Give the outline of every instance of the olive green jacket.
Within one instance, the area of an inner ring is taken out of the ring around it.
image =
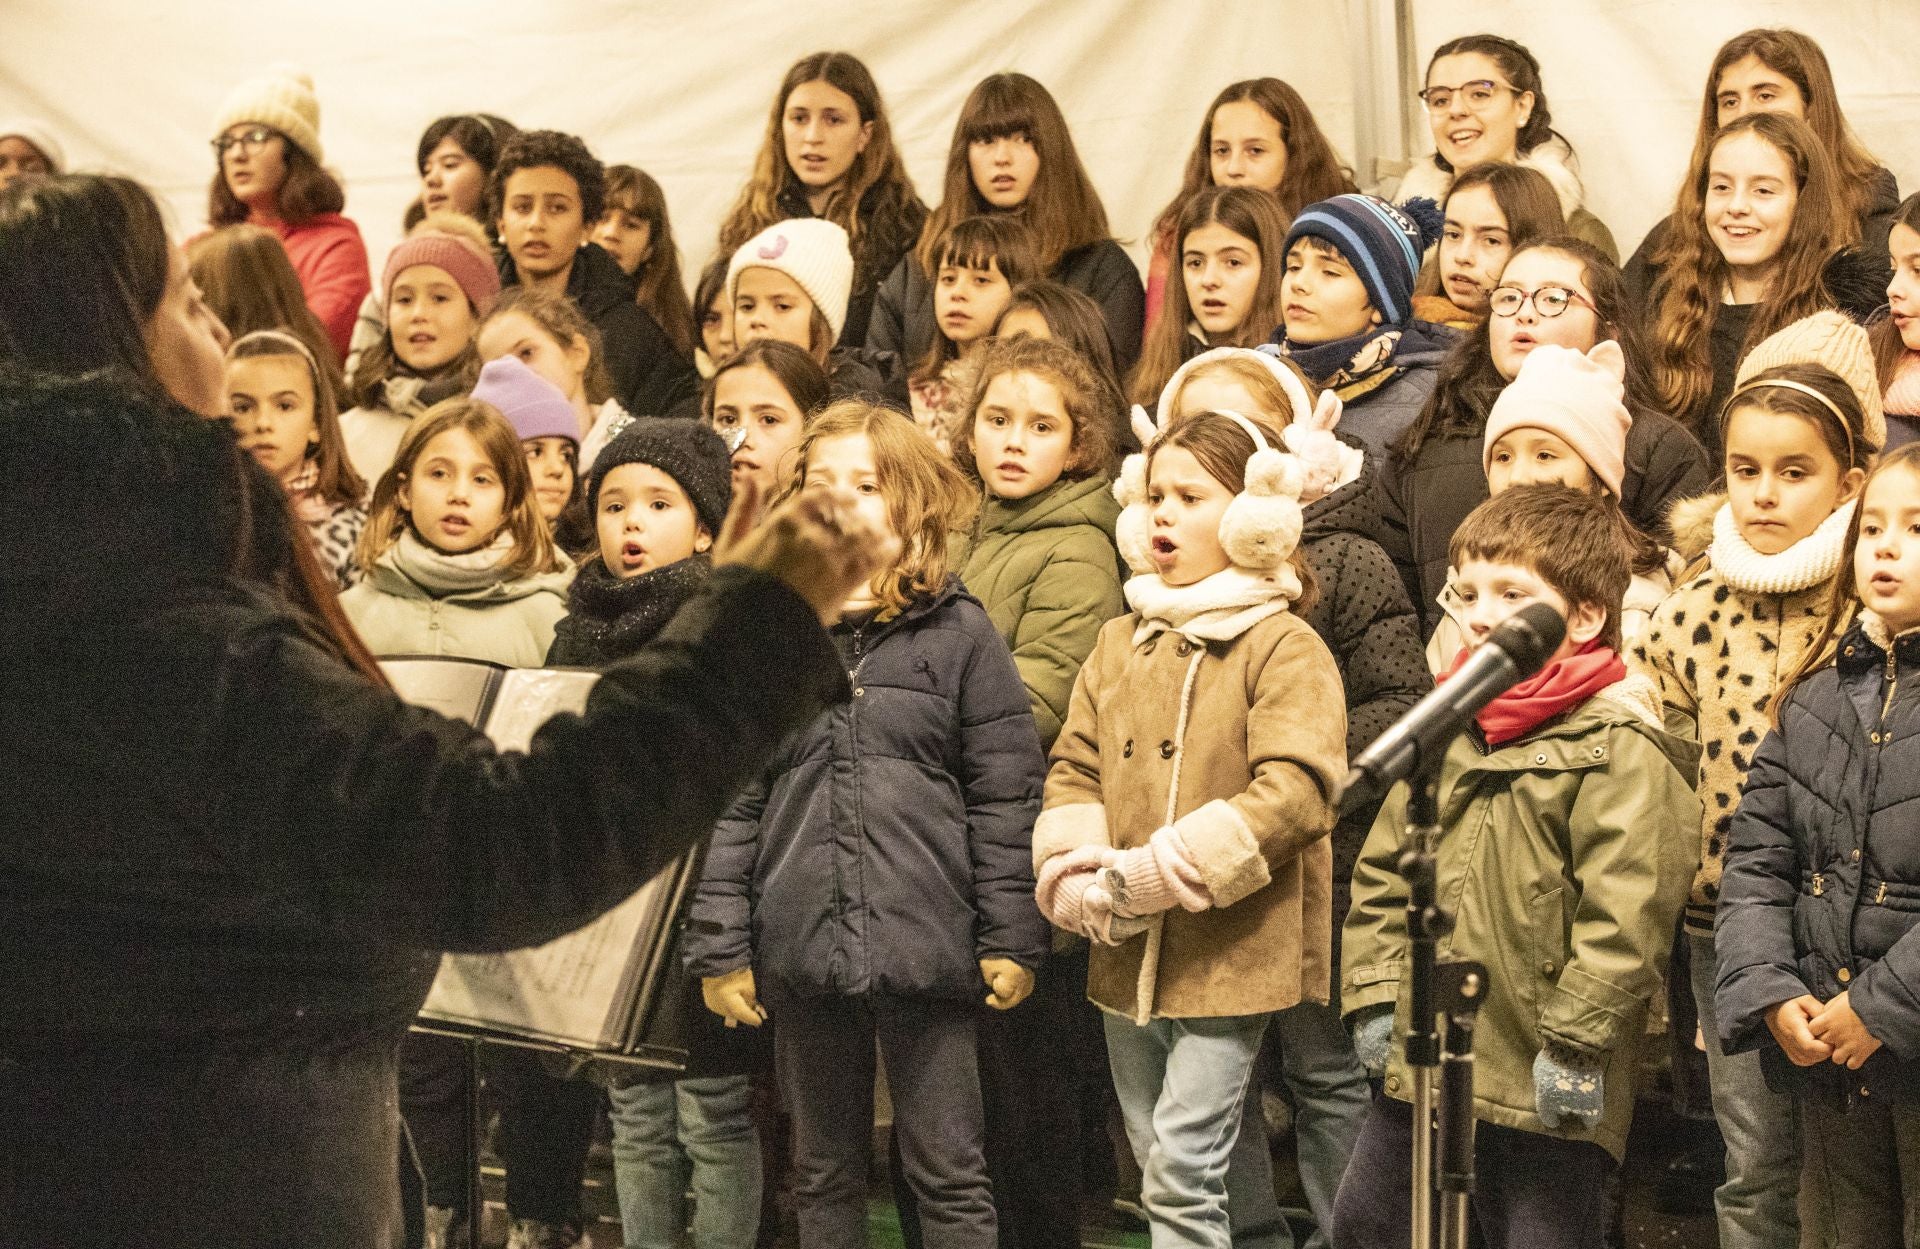
[[[1626,1145],[1647,1011],[1661,986],[1674,931],[1697,858],[1697,748],[1663,731],[1657,693],[1644,677],[1627,677],[1533,733],[1489,751],[1476,731],[1455,740],[1444,761],[1439,789],[1441,835],[1437,862],[1440,903],[1456,916],[1455,928],[1439,942],[1439,956],[1478,960],[1487,966],[1490,984],[1475,1033],[1475,1116],[1480,1120],[1538,1134],[1596,1142],[1619,1160]],[[1347,1015],[1384,1003],[1397,1003],[1396,1038],[1385,1081],[1388,1094],[1409,1101],[1413,1089],[1399,1039],[1407,1022],[1405,884],[1396,867],[1406,820],[1406,786],[1393,790],[1371,831],[1353,876],[1353,905],[1343,928],[1342,1006]],[[1598,1128],[1547,1128],[1537,1116],[1532,1067],[1545,1043],[1603,1063],[1606,1105]]]
[[[1119,509],[1106,478],[1060,482],[1026,499],[1010,502],[986,497],[971,533],[955,537],[951,562],[969,591],[983,603],[994,626],[1008,644],[1027,692],[1043,747],[1050,748],[1064,723],[1075,681],[1105,622],[1126,612],[1120,567],[1112,536]]]

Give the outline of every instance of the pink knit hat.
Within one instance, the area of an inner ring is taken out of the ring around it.
[[[542,437],[558,437],[580,442],[579,418],[572,405],[560,390],[514,356],[504,356],[485,365],[471,394],[472,399],[490,404],[502,414],[523,442]]]
[[[1537,345],[1525,358],[1516,377],[1500,392],[1489,414],[1484,435],[1483,466],[1490,467],[1493,446],[1507,433],[1520,428],[1539,428],[1565,441],[1616,499],[1621,497],[1626,437],[1633,421],[1623,402],[1625,362],[1619,343],[1605,339],[1586,353],[1550,344]]]
[[[392,286],[399,274],[416,265],[431,265],[445,271],[463,291],[479,317],[487,314],[500,294],[501,286],[499,275],[493,261],[462,240],[447,235],[421,234],[403,241],[390,254],[381,279],[382,302],[390,300]]]

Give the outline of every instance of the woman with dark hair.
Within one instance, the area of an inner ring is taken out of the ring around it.
[[[1639,530],[1658,536],[1666,533],[1666,513],[1672,501],[1704,492],[1715,475],[1699,442],[1661,411],[1619,269],[1592,245],[1567,235],[1538,239],[1514,252],[1505,265],[1488,319],[1470,331],[1442,362],[1434,390],[1414,422],[1392,447],[1384,479],[1382,546],[1400,567],[1421,619],[1424,639],[1443,615],[1438,600],[1446,581],[1449,543],[1456,528],[1489,494],[1483,454],[1484,433],[1491,407],[1534,346],[1553,344],[1584,352],[1606,338],[1620,343],[1626,363],[1625,403],[1633,419],[1626,441],[1621,507]]]
[[[1176,230],[1182,210],[1194,195],[1210,187],[1244,186],[1273,195],[1287,225],[1305,205],[1359,189],[1297,89],[1279,79],[1268,77],[1237,82],[1223,89],[1210,105],[1184,171],[1181,188],[1156,219],[1151,235],[1153,244],[1146,289],[1146,320],[1149,331],[1157,319],[1175,259]]]
[[[416,168],[421,180],[420,195],[407,207],[402,226],[408,233],[430,212],[455,211],[477,219],[493,238],[495,228],[486,211],[486,189],[506,143],[520,132],[511,122],[492,114],[474,113],[440,117],[426,127],[416,147]]]
[[[1888,254],[1888,234],[1900,197],[1896,177],[1865,148],[1846,120],[1826,55],[1816,40],[1800,32],[1783,28],[1756,28],[1731,38],[1717,51],[1706,77],[1690,169],[1702,166],[1722,127],[1751,112],[1780,112],[1807,122],[1826,149],[1834,165],[1840,193],[1858,221],[1860,247],[1882,261]],[[1626,267],[1630,273],[1651,264],[1672,226],[1672,216],[1654,224]]]
[[[400,703],[351,629],[278,488],[219,419],[223,330],[201,308],[149,194],[125,178],[65,176],[19,182],[0,194],[0,628],[34,657],[7,674],[0,752],[8,762],[7,837],[0,840],[0,1152],[0,1244],[388,1246],[400,1228],[394,1055],[445,950],[499,950],[546,942],[613,906],[704,833],[781,739],[847,692],[845,672],[820,623],[891,554],[892,541],[856,517],[850,496],[812,493],[781,508],[757,531],[731,525],[715,576],[650,649],[607,671],[582,717],[559,717],[523,753],[499,754],[476,729]]]
[[[720,229],[720,250],[728,255],[770,225],[790,218],[824,217],[846,229],[855,264],[852,293],[839,343],[857,348],[866,342],[868,322],[877,289],[919,237],[928,215],[902,160],[877,83],[864,63],[849,53],[829,50],[804,56],[788,70],[773,100],[765,136],[750,177]]]
[[[1059,104],[1041,83],[1022,73],[1001,73],[982,80],[969,95],[956,122],[945,168],[942,203],[931,213],[913,251],[905,256],[880,288],[865,341],[871,352],[891,354],[902,369],[925,357],[937,333],[932,284],[938,243],[955,223],[967,217],[1002,213],[1015,215],[1028,227],[1043,274],[1088,295],[1100,306],[1115,360],[1123,372],[1139,357],[1144,321],[1144,289],[1136,266],[1112,236],[1106,211],[1080,158]]]
[[[1594,246],[1615,265],[1620,255],[1610,230],[1587,208],[1578,163],[1571,144],[1553,128],[1539,62],[1525,46],[1500,36],[1481,34],[1456,38],[1440,45],[1431,56],[1420,98],[1424,103],[1436,151],[1413,162],[1391,197],[1399,203],[1418,196],[1443,201],[1458,171],[1485,161],[1526,165],[1546,176],[1559,198],[1568,233]]]
[[[247,221],[273,230],[280,238],[301,281],[308,304],[327,331],[337,359],[346,359],[360,306],[372,288],[366,250],[356,225],[342,214],[346,196],[338,180],[322,166],[324,155],[319,136],[319,105],[307,76],[283,73],[243,82],[226,98],[215,121],[212,145],[219,162],[209,191],[209,224],[215,228]]]

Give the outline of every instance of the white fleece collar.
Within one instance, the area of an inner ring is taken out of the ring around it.
[[[1286,611],[1302,590],[1292,567],[1284,564],[1272,574],[1256,575],[1231,567],[1187,586],[1171,586],[1155,573],[1131,577],[1123,588],[1129,605],[1141,618],[1132,639],[1135,646],[1167,630],[1200,642],[1231,640],[1267,617]]]

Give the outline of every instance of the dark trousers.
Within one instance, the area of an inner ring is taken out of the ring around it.
[[[1090,948],[1083,944],[1049,956],[1038,971],[1033,995],[1011,1012],[982,1009],[978,1015],[979,1069],[985,1120],[985,1157],[998,1221],[1000,1249],[1081,1249],[1080,1196],[1085,1192],[1083,1146],[1090,1131],[1099,1130],[1109,1082],[1100,1012],[1084,996]],[[890,1150],[895,1200],[907,1249],[923,1249],[916,1202],[903,1174],[897,1145]]]
[[[1803,1138],[1801,1210],[1802,1244],[1828,1249],[1913,1249],[1920,1244],[1920,1107],[1892,1102],[1883,1096],[1860,1099],[1844,1110],[1822,1099],[1806,1098],[1800,1103]]]
[[[1590,1142],[1568,1140],[1477,1122],[1474,1153],[1477,1185],[1469,1208],[1487,1249],[1603,1249],[1607,1216],[1606,1182],[1615,1165],[1604,1149]],[[1332,1238],[1334,1249],[1393,1249],[1410,1244],[1412,1111],[1409,1105],[1380,1094],[1373,1101],[1337,1197]]]
[[[499,1130],[495,1145],[506,1171],[506,1206],[512,1217],[578,1228],[583,1225],[582,1192],[595,1115],[602,1092],[599,1086],[583,1079],[562,1078],[552,1071],[565,1060],[533,1051],[502,1046],[483,1048],[483,1073],[499,1110]]]
[[[767,1005],[776,1025],[774,1059],[793,1122],[795,1203],[801,1249],[866,1249],[866,1194],[873,1125],[876,1062],[884,1064],[904,1170],[918,1207],[927,1249],[996,1249],[996,1221],[983,1153],[984,1125],[977,1068],[974,1005],[921,999],[837,997],[775,1000]]]
[[[481,1071],[501,1115],[496,1146],[507,1173],[507,1205],[511,1216],[579,1227],[583,1220],[581,1195],[594,1117],[601,1091],[590,1082],[554,1077],[544,1064],[555,1061],[535,1051],[487,1044],[481,1048]],[[469,1121],[468,1063],[465,1042],[446,1037],[410,1033],[401,1047],[400,1080],[401,1109],[418,1158],[427,1204],[450,1207],[463,1217],[471,1207],[470,1193],[477,1178],[469,1173],[469,1144],[474,1127]]]

